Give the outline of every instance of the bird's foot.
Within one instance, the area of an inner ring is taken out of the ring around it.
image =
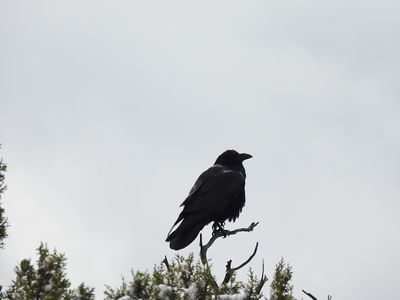
[[[213,232],[217,232],[223,230],[224,228],[225,222],[222,221],[222,222],[215,221],[212,226]]]
[[[223,221],[221,222],[214,222],[212,226],[213,231],[212,234],[213,236],[218,233],[222,233],[223,237],[225,238],[227,235],[227,230],[224,229],[225,222]]]
[[[225,238],[228,236],[228,231],[224,229],[221,229],[220,231],[222,234],[224,239]]]

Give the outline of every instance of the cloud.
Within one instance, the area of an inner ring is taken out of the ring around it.
[[[164,242],[165,236],[196,177],[224,150],[232,148],[253,154],[255,158],[248,162],[247,204],[237,226],[260,220],[259,228],[250,235],[237,237],[217,243],[213,252],[215,266],[222,271],[228,258],[238,261],[247,256],[256,240],[260,242],[259,258],[264,257],[269,271],[282,255],[293,265],[297,292],[302,288],[319,295],[332,294],[343,299],[371,299],[395,294],[395,271],[400,263],[392,249],[399,249],[400,237],[393,228],[398,228],[399,165],[398,76],[398,21],[395,2],[337,2],[333,4],[286,2],[229,2],[190,4],[182,2],[151,4],[126,2],[110,5],[91,2],[46,3],[2,4],[0,22],[0,65],[1,132],[2,155],[9,166],[7,181],[9,187],[4,202],[11,224],[9,237],[1,259],[0,282],[11,282],[13,265],[20,259],[33,256],[35,247],[43,240],[67,254],[69,274],[75,284],[84,281],[101,291],[104,284],[116,285],[129,271],[150,268],[166,254],[173,255]],[[227,258],[224,249],[238,246]],[[188,251],[198,251],[194,244]]]

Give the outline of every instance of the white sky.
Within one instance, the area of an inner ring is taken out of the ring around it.
[[[400,155],[400,17],[400,4],[396,1],[204,1],[200,3],[153,1],[142,2],[124,1],[0,1],[0,141],[3,145],[0,155],[8,165],[7,179],[8,189],[2,200],[11,225],[5,249],[0,251],[0,284],[7,286],[13,278],[13,268],[22,258],[33,257],[41,240],[67,255],[68,274],[75,286],[82,281],[96,288],[99,296],[104,284],[116,286],[122,274],[129,278],[130,269],[149,270],[165,256],[174,256],[163,239],[180,211],[178,207],[200,173],[210,166],[221,152],[231,148],[252,154],[254,158],[245,163],[247,174],[247,203],[239,220],[228,228],[247,226],[253,221],[261,221],[254,232],[218,241],[209,253],[221,280],[226,261],[232,258],[234,266],[249,256],[257,240],[260,244],[259,251],[251,265],[259,274],[263,257],[270,279],[275,265],[282,256],[293,266],[295,295],[300,298],[302,288],[324,299],[331,293],[334,299],[351,300],[394,299],[398,295],[400,259]],[[179,253],[198,252],[197,242]],[[244,278],[246,271],[241,269],[239,278]]]

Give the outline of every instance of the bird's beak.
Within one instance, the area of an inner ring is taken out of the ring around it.
[[[238,156],[240,156],[240,160],[242,161],[246,160],[253,157],[252,156],[252,155],[246,153],[242,153]]]

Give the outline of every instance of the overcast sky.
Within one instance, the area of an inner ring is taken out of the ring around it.
[[[247,203],[239,219],[227,228],[248,226],[252,221],[261,221],[254,232],[217,241],[209,253],[218,276],[222,279],[225,263],[230,258],[235,266],[250,255],[257,240],[260,244],[259,252],[250,265],[259,273],[264,258],[268,277],[272,277],[274,266],[282,256],[293,266],[296,298],[304,288],[324,300],[329,293],[334,299],[349,300],[398,299],[400,259],[400,58],[400,5],[398,1],[203,1],[199,2],[143,1],[0,1],[0,142],[3,146],[0,153],[9,167],[6,177],[8,188],[2,200],[10,223],[5,249],[0,251],[0,284],[7,286],[14,277],[13,268],[23,258],[35,258],[35,250],[41,241],[67,255],[68,274],[75,286],[82,281],[96,288],[99,296],[105,283],[116,287],[122,274],[128,278],[131,270],[149,270],[166,255],[171,258],[175,254],[163,240],[180,211],[179,207],[199,174],[211,165],[219,154],[228,148],[249,153],[255,157],[245,162]],[[197,242],[179,253],[198,252]],[[245,278],[246,270],[240,270],[239,278]]]

